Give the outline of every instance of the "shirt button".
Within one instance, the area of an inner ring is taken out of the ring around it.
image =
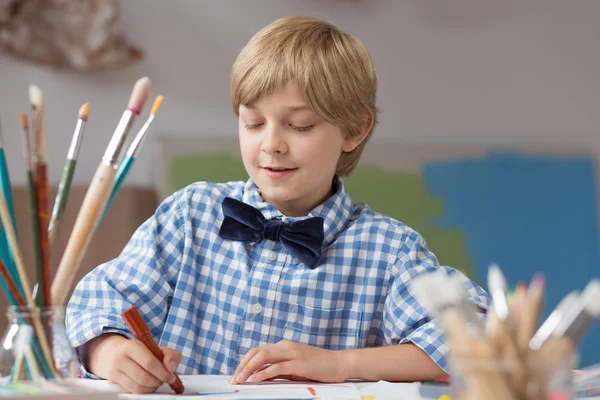
[[[254,314],[260,314],[262,311],[262,307],[260,303],[256,303],[251,306],[251,312]]]
[[[272,251],[267,251],[266,253],[266,257],[268,261],[273,261],[277,258],[276,254]]]
[[[247,242],[245,247],[246,247],[247,250],[251,250],[252,248],[252,244],[251,242]]]

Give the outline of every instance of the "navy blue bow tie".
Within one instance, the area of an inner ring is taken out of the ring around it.
[[[219,232],[220,236],[230,240],[259,242],[262,238],[277,241],[281,241],[288,251],[311,269],[315,268],[320,257],[322,244],[324,238],[323,217],[314,217],[288,223],[277,219],[267,220],[259,210],[247,204],[229,197],[223,199],[222,207],[225,217]]]

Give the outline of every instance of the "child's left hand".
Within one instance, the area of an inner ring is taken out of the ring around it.
[[[290,341],[285,340],[275,344],[271,344],[252,348],[243,358],[233,375],[232,384],[244,383],[249,378],[253,382],[279,378],[298,380],[312,380],[330,383],[342,382],[347,380],[347,364],[343,359],[343,352],[323,349]]]

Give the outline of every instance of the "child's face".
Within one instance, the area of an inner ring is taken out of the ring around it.
[[[332,183],[338,160],[343,150],[350,151],[355,147],[344,137],[340,128],[327,122],[309,108],[307,102],[299,88],[294,84],[288,84],[263,97],[252,105],[240,106],[239,113],[239,130],[241,153],[246,170],[259,187],[262,197],[287,216],[300,216],[305,215],[331,195]]]

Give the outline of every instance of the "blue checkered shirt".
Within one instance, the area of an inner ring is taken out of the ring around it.
[[[440,270],[463,277],[470,300],[485,311],[491,301],[483,290],[455,269],[440,266],[420,235],[402,223],[373,211],[365,204],[353,204],[341,180],[337,181],[337,191],[305,217],[286,217],[262,198],[254,181],[243,182],[215,183],[195,183],[175,193],[160,204],[154,215],[139,227],[118,257],[94,269],[77,286],[67,308],[67,330],[73,346],[77,347],[104,333],[115,332],[132,337],[120,314],[134,304],[145,318],[157,343],[178,350],[184,358],[176,371],[181,374],[232,374],[243,356],[253,347],[286,339],[323,348],[340,350],[380,346],[411,342],[421,348],[447,372],[446,354],[448,350],[441,331],[408,287],[415,276]],[[289,221],[315,216],[323,216],[325,237],[321,259],[315,269],[309,269],[287,251],[280,242],[267,240],[251,243],[222,239],[218,233],[224,217],[220,203],[227,196],[242,201],[260,210],[267,219],[278,218]]]

